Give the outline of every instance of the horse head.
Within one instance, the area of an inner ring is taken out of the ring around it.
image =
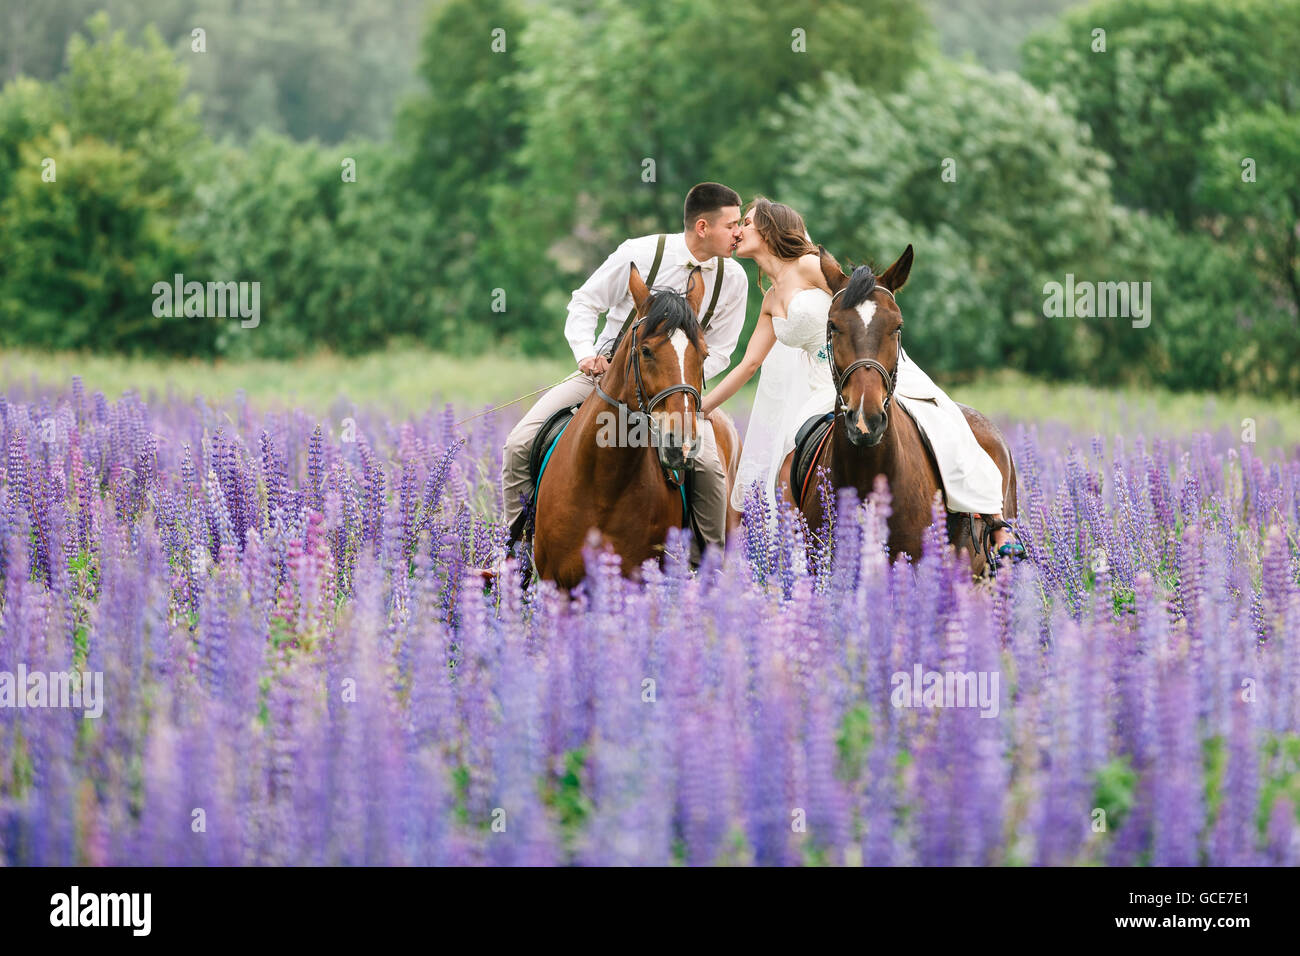
[[[847,434],[852,444],[870,448],[881,441],[888,427],[888,411],[897,377],[903,319],[893,294],[902,288],[907,279],[913,260],[913,249],[910,243],[900,257],[881,276],[875,276],[869,266],[860,265],[847,276],[833,257],[819,246],[822,270],[832,295],[827,324],[827,348],[837,393],[838,411],[843,413]]]
[[[665,468],[678,470],[699,455],[702,440],[696,418],[703,381],[703,360],[708,352],[697,317],[704,293],[703,282],[693,276],[684,295],[670,290],[648,290],[633,262],[628,285],[636,307],[635,319],[622,331],[611,364],[611,372],[621,372],[609,393],[630,407],[632,416],[639,413],[648,416],[650,442],[656,447],[660,463]]]

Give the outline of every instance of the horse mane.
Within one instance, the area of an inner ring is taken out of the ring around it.
[[[877,280],[869,265],[863,264],[854,269],[850,280],[843,293],[844,306],[848,308],[854,308],[861,304],[876,288]]]
[[[650,290],[652,296],[651,305],[644,319],[643,338],[659,334],[670,335],[678,330],[685,332],[689,340],[697,349],[701,347],[701,326],[695,313],[688,303],[684,294],[671,289],[655,288]],[[617,353],[626,332],[635,319],[624,323],[610,349],[610,355]]]

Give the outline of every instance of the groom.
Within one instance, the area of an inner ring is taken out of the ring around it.
[[[685,197],[683,232],[664,237],[660,256],[660,235],[651,235],[625,240],[572,296],[564,332],[582,376],[559,384],[545,393],[509,434],[504,449],[502,477],[506,523],[515,539],[524,504],[533,492],[528,466],[532,443],[544,421],[558,409],[583,403],[610,365],[606,354],[622,327],[635,311],[628,283],[631,262],[652,286],[684,292],[690,275],[697,271],[704,284],[701,320],[709,353],[702,366],[705,381],[727,368],[744,323],[748,285],[744,270],[736,263],[724,266],[740,236],[740,195],[725,185],[708,182],[695,185]],[[697,418],[703,442],[696,463],[691,506],[706,545],[725,547],[726,477],[718,455],[711,422]],[[607,315],[600,336],[595,336],[600,313]],[[653,279],[649,279],[658,257],[658,268]]]

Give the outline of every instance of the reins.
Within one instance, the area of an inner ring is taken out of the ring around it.
[[[575,371],[559,381],[550,385],[545,386],[506,402],[486,409],[455,423],[453,427],[458,427],[483,416],[517,403],[532,396],[549,390],[574,378],[582,372]]]

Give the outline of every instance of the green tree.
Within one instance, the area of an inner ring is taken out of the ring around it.
[[[53,114],[51,89],[47,85],[22,76],[6,85],[0,95],[0,202],[6,196],[19,172],[19,151],[22,144],[48,132]]]
[[[277,0],[274,5],[250,4],[237,0],[207,0],[195,6],[186,21],[176,21],[169,37],[177,53],[192,63],[191,88],[202,96],[206,123],[215,136],[228,135],[245,142],[259,128],[270,128],[300,140],[315,138],[331,144],[363,136],[388,137],[398,97],[411,87],[416,41],[423,5],[402,0]],[[196,26],[206,30],[206,54],[194,54],[191,30]]]
[[[423,209],[431,229],[423,244],[425,258],[420,270],[435,311],[447,317],[434,333],[443,347],[479,347],[509,339],[527,339],[539,316],[532,306],[540,278],[536,264],[513,250],[512,234],[538,228],[534,197],[516,188],[523,177],[517,158],[525,121],[517,82],[525,25],[523,10],[514,0],[452,0],[433,9],[422,37],[418,73],[423,87],[402,105],[395,132],[402,160],[395,172],[395,188],[405,193],[404,205]],[[506,312],[492,312],[493,289],[505,289]]]
[[[205,147],[196,118],[197,104],[180,98],[186,77],[155,33],[147,33],[144,48],[133,47],[100,16],[91,21],[92,42],[75,35],[69,43],[67,72],[48,87],[28,81],[9,83],[0,99],[0,161],[13,171],[0,195],[0,310],[6,342],[34,342],[53,347],[203,352],[211,339],[211,329],[200,323],[159,318],[152,315],[152,285],[179,270],[188,251],[176,232],[194,197],[190,177],[201,166]]]
[[[525,123],[516,162],[519,181],[494,187],[491,219],[498,260],[519,265],[511,277],[544,325],[541,339],[563,347],[554,325],[569,293],[624,237],[679,228],[682,202],[689,187],[701,180],[725,181],[746,195],[769,189],[779,168],[760,132],[762,119],[775,112],[781,95],[837,67],[873,90],[898,86],[931,40],[924,10],[913,0],[883,0],[870,4],[796,2],[735,5],[716,1],[659,3],[595,0],[557,4],[532,10],[519,48],[520,70],[510,81],[522,96],[516,113]]]
[[[205,148],[199,117],[199,100],[183,94],[187,74],[152,27],[144,31],[142,47],[129,44],[125,30],[111,30],[108,16],[101,13],[89,21],[90,41],[76,33],[69,41],[67,71],[55,82],[56,108],[74,136],[92,136],[126,150],[136,151],[146,160],[145,185],[152,189],[170,188],[181,195],[188,190],[187,172],[193,170],[196,158]]]
[[[1110,234],[1111,203],[1105,157],[1087,144],[1087,131],[1048,98],[1014,75],[937,60],[912,75],[900,93],[879,97],[842,78],[801,90],[771,122],[770,137],[785,170],[774,196],[802,211],[812,235],[843,262],[869,259],[882,269],[910,243],[916,248],[916,261],[903,301],[910,352],[929,369],[954,371],[1011,366],[1056,376],[1070,375],[1083,330],[1073,320],[1045,318],[1043,284],[1071,272],[1083,277],[1100,267]]]
[[[158,318],[152,313],[152,285],[180,270],[185,257],[176,239],[169,192],[147,186],[153,169],[143,155],[90,136],[73,137],[62,125],[20,147],[20,170],[0,208],[0,311],[0,336],[6,344],[37,344],[46,348],[203,353],[209,349],[212,330],[200,320]],[[42,160],[56,158],[57,181],[49,183],[42,178]]]
[[[1017,70],[1019,66],[1019,48],[1029,33],[1048,25],[1070,6],[1078,6],[1082,0],[928,0],[943,53],[956,58],[970,53],[981,66],[995,70]]]
[[[1294,315],[1300,315],[1300,121],[1300,112],[1287,112],[1276,104],[1269,104],[1257,111],[1223,115],[1206,132],[1207,157],[1197,196],[1214,212],[1211,229],[1232,241],[1247,267],[1256,269],[1271,281],[1275,293],[1288,298]]]
[[[27,0],[0,0],[0,84],[24,76],[42,81],[52,79],[63,69],[68,39],[101,4],[93,0],[42,0],[38,4]]]
[[[262,132],[245,151],[223,148],[216,177],[204,192],[202,209],[187,225],[187,234],[203,242],[195,267],[224,281],[260,282],[262,318],[255,330],[230,321],[220,326],[214,350],[235,358],[253,354],[292,357],[325,346],[352,353],[378,348],[393,338],[419,338],[438,345],[441,312],[433,308],[434,260],[426,244],[437,235],[431,215],[397,190],[397,161],[383,145],[363,142],[333,146],[296,143],[280,135]]]
[[[1300,0],[1101,0],[1067,12],[1055,26],[1027,40],[1023,50],[1024,74],[1041,89],[1050,90],[1092,129],[1096,144],[1114,160],[1112,175],[1117,198],[1126,205],[1172,215],[1186,229],[1207,210],[1198,203],[1197,184],[1204,131],[1221,114],[1252,110],[1272,101],[1290,114],[1300,90]],[[1105,52],[1093,50],[1098,44],[1097,30],[1104,30]]]

